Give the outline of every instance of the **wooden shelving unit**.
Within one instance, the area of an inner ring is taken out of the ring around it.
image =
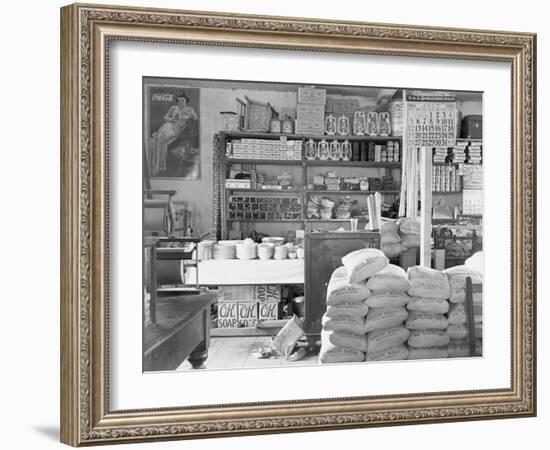
[[[246,138],[257,139],[279,139],[283,137],[290,140],[310,140],[308,139],[319,140],[324,139],[328,141],[333,140],[346,141],[344,140],[354,141],[385,142],[391,140],[402,140],[402,136],[367,136],[345,135],[324,135],[302,134],[286,134],[270,133],[252,132],[241,131],[237,132],[222,132],[227,138],[236,139]]]
[[[326,136],[295,134],[252,133],[246,132],[223,132],[218,135],[219,144],[218,148],[220,199],[220,235],[222,239],[227,239],[233,223],[302,223],[304,228],[307,224],[324,222],[328,223],[349,222],[349,219],[307,219],[307,201],[309,195],[338,196],[358,196],[371,194],[378,192],[385,196],[396,196],[400,194],[400,190],[396,189],[388,190],[370,190],[366,191],[356,190],[323,190],[307,188],[310,171],[314,168],[324,168],[336,170],[348,169],[365,169],[365,176],[369,177],[393,174],[394,180],[400,181],[400,177],[393,172],[401,169],[401,162],[350,161],[336,160],[306,160],[302,152],[302,158],[293,160],[279,159],[237,158],[226,156],[226,143],[236,139],[261,139],[280,140],[281,138],[289,140],[302,140],[304,150],[306,141],[310,139],[317,141],[322,139],[355,142],[353,141],[383,143],[390,141],[398,141],[402,149],[402,136]],[[225,182],[229,167],[239,164],[244,165],[294,167],[299,169],[302,175],[301,180],[302,186],[289,189],[265,189],[225,188]],[[292,197],[298,198],[301,205],[302,215],[301,219],[241,219],[229,218],[229,199],[231,195],[248,195]]]

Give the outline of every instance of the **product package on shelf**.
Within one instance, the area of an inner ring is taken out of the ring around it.
[[[284,137],[280,139],[258,139],[248,138],[236,139],[231,142],[231,159],[248,159],[271,160],[302,160],[302,140],[289,140]]]
[[[395,136],[403,136],[403,101],[392,101],[389,105],[389,109],[391,125],[392,135]]]
[[[437,165],[433,167],[432,176],[432,188],[433,192],[460,192],[461,186],[459,172],[456,166],[452,165]]]

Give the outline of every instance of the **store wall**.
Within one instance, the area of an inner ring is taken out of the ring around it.
[[[213,136],[223,128],[223,119],[219,112],[224,111],[237,111],[237,98],[244,100],[245,95],[254,100],[271,103],[277,111],[282,107],[295,107],[297,100],[297,92],[286,92],[232,89],[206,88],[200,88],[200,135],[201,169],[200,180],[195,181],[187,180],[171,180],[153,179],[151,183],[153,189],[176,189],[178,193],[175,199],[187,201],[192,212],[192,224],[197,234],[202,235],[212,231],[213,203]],[[160,214],[157,210],[157,221]]]
[[[297,100],[297,92],[289,92],[233,89],[207,88],[200,88],[200,134],[201,174],[199,180],[152,179],[151,184],[153,189],[173,189],[178,191],[174,200],[187,201],[192,213],[192,225],[197,235],[203,235],[209,232],[215,232],[212,228],[213,207],[212,203],[213,195],[213,136],[223,129],[223,120],[220,111],[237,111],[237,98],[244,100],[245,95],[254,100],[271,103],[277,111],[284,107],[295,107]],[[482,114],[482,106],[480,102],[472,101],[458,102],[458,107],[464,116],[471,114]],[[161,230],[162,210],[148,210],[146,212],[146,224]],[[436,204],[452,207],[456,204],[461,204],[461,195],[451,196],[438,196]],[[365,98],[349,96],[358,100],[361,107],[371,106],[375,103]],[[335,96],[336,99],[344,96]]]

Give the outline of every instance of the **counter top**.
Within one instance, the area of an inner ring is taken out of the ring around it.
[[[300,284],[304,283],[304,259],[264,260],[259,259],[249,260],[229,259],[231,260],[219,259],[212,259],[199,262],[199,285],[236,285],[259,284]],[[194,283],[195,279],[195,269],[189,266],[187,274],[187,283]]]

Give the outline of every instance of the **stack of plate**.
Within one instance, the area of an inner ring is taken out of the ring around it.
[[[236,257],[241,260],[244,259],[248,260],[251,259],[255,259],[257,255],[257,245],[251,240],[247,242],[248,240],[241,243],[236,244]]]
[[[234,241],[219,241],[218,243],[213,245],[213,259],[236,259],[236,245]]]
[[[271,243],[263,243],[258,245],[257,250],[258,248],[258,257],[263,260],[270,259],[271,259],[273,255],[274,245]]]

